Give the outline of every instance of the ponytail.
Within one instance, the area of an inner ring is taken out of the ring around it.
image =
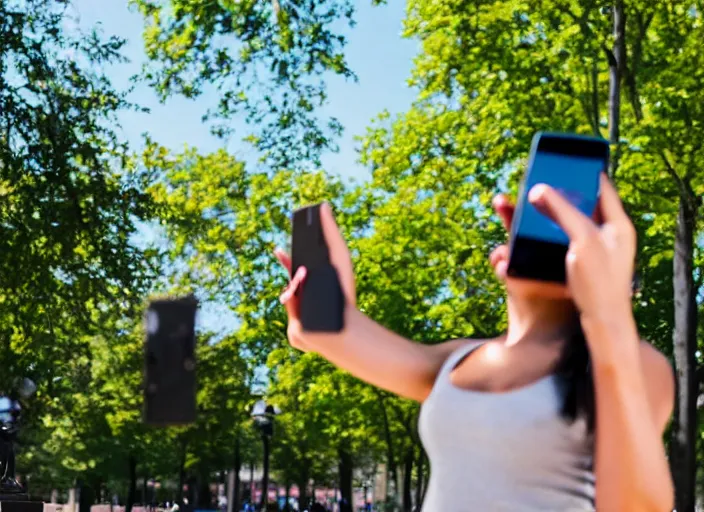
[[[571,422],[583,417],[587,423],[588,432],[593,434],[595,426],[595,395],[590,355],[585,336],[580,323],[571,337],[565,345],[557,372],[564,380],[566,387],[565,397],[562,409],[562,417]]]
[[[572,422],[581,417],[586,420],[589,434],[594,433],[596,416],[594,382],[589,349],[581,324],[577,318],[574,333],[565,345],[558,368],[557,373],[564,379],[567,388],[561,414],[567,421]],[[640,292],[641,280],[637,273],[634,273],[632,280],[632,294],[636,295]]]

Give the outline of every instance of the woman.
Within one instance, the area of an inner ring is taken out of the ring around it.
[[[490,255],[491,264],[507,291],[508,331],[496,340],[456,340],[432,346],[414,343],[383,328],[356,309],[354,277],[349,252],[327,205],[322,208],[322,222],[332,261],[338,271],[347,302],[345,330],[339,334],[312,334],[301,331],[295,291],[305,278],[305,268],[299,270],[281,297],[288,314],[288,338],[294,347],[317,352],[341,368],[374,385],[422,403],[419,430],[431,463],[431,477],[423,511],[582,511],[617,512],[672,511],[674,492],[661,436],[674,408],[674,380],[667,358],[639,338],[632,313],[631,288],[636,246],[635,231],[612,184],[603,176],[598,224],[585,216],[548,185],[537,185],[528,193],[530,202],[560,225],[571,239],[566,259],[568,285],[507,278],[508,249],[504,244]],[[498,195],[493,204],[505,227],[510,229],[514,208],[506,198]],[[276,251],[280,262],[290,270],[290,260],[284,252]]]

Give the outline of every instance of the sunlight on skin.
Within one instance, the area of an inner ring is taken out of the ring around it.
[[[486,362],[490,364],[500,365],[505,359],[505,351],[501,344],[495,343],[486,343],[483,349]]]

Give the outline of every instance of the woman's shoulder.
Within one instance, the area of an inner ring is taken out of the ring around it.
[[[639,346],[641,363],[646,376],[655,378],[661,385],[670,383],[674,392],[674,370],[672,365],[668,358],[652,344],[646,340],[642,340]]]
[[[468,349],[477,347],[488,342],[496,341],[498,338],[487,339],[471,338],[460,338],[458,339],[453,339],[442,342],[436,344],[428,345],[428,348],[443,359],[447,358],[454,353],[464,349]]]
[[[646,388],[653,415],[658,427],[664,430],[673,412],[675,395],[675,378],[673,366],[665,355],[649,342],[642,340],[640,344],[640,360]]]
[[[435,362],[435,377],[444,368],[448,366],[452,366],[459,360],[476,348],[486,343],[495,341],[491,339],[482,339],[463,338],[459,339],[454,339],[439,343],[426,346],[431,353],[431,357]]]

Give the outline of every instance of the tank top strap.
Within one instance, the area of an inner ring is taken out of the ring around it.
[[[439,382],[441,378],[447,377],[463,359],[470,355],[473,351],[482,345],[487,342],[483,340],[468,340],[467,343],[461,346],[451,353],[444,362],[437,379]]]

